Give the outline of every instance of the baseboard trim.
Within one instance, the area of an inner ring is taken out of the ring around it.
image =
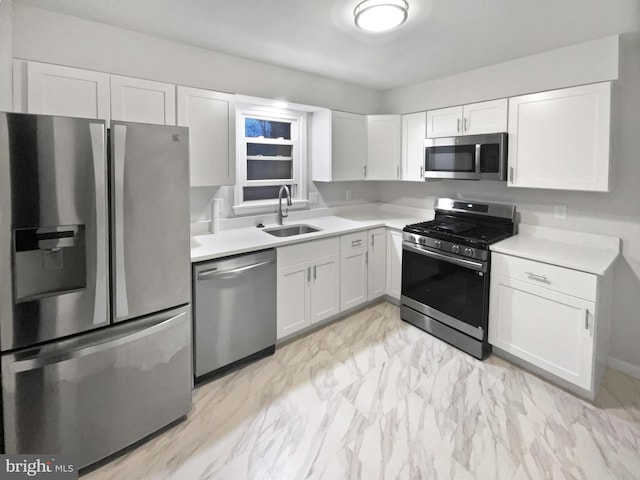
[[[634,365],[624,361],[618,359],[613,357],[608,357],[608,366],[611,368],[636,378],[640,379],[640,366]]]

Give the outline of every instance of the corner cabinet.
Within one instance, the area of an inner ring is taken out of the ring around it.
[[[367,299],[370,300],[383,296],[386,291],[386,242],[387,240],[385,227],[379,227],[368,231],[367,281],[368,287],[368,292]]]
[[[402,157],[402,165],[401,170],[402,176],[402,180],[409,181],[425,181],[424,170],[424,142],[426,134],[426,112],[419,112],[417,113],[402,115],[402,145],[401,149]]]
[[[402,176],[401,171],[401,115],[369,115],[367,118],[367,153],[366,180],[401,180]]]
[[[491,133],[498,133],[507,131],[507,113],[508,105],[507,98],[489,101],[429,111],[427,113],[427,121],[426,138],[432,138]]]
[[[340,242],[338,237],[331,238],[302,243],[277,249],[278,266],[277,281],[277,338],[282,339],[340,312]]]
[[[523,360],[543,376],[547,373],[564,382],[564,386],[593,399],[597,390],[604,368],[597,365],[596,352],[597,337],[608,338],[608,322],[600,299],[603,289],[609,290],[610,276],[603,278],[593,274],[494,252],[492,256],[489,315],[489,342],[496,348],[517,359]]]
[[[320,110],[313,113],[311,121],[311,158],[312,180],[321,182],[365,180],[365,175],[367,160],[367,120],[365,115],[344,112],[325,110]]]
[[[235,115],[235,95],[181,86],[177,86],[177,115],[178,125],[189,127],[190,167],[190,186],[205,186],[234,185],[236,180]]]
[[[600,83],[509,98],[509,174],[508,187],[520,187],[591,191],[609,191],[609,152],[611,101],[611,82]]]
[[[111,93],[111,119],[116,120],[165,125],[176,125],[176,108],[175,85],[136,78],[114,75],[110,75]]]
[[[20,112],[49,115],[56,115],[86,118],[110,120],[110,75],[106,73],[43,63],[20,60],[14,60],[14,110]]]
[[[388,229],[387,234],[387,240],[386,244],[387,248],[386,285],[386,293],[391,297],[400,301],[401,293],[402,269],[402,231]]]

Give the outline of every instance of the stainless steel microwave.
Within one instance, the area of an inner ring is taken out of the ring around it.
[[[507,180],[507,133],[498,133],[494,134],[474,135],[429,139],[425,139],[425,178],[476,180]]]

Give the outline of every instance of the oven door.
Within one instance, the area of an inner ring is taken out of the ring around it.
[[[489,283],[488,263],[456,257],[403,241],[401,301],[404,305],[479,340],[486,339]]]
[[[425,140],[425,178],[454,179],[477,180],[481,179],[481,145],[474,143],[458,143],[455,138],[448,139],[443,138]]]

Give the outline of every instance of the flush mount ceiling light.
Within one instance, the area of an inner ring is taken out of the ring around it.
[[[355,25],[366,31],[375,32],[383,32],[397,27],[406,21],[408,13],[408,3],[404,0],[364,0],[353,10]]]

